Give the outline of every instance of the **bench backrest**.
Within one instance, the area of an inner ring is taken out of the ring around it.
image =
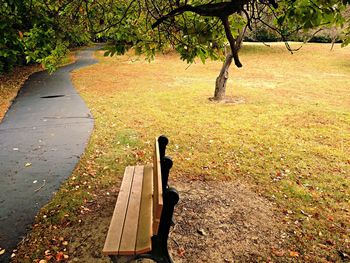
[[[158,233],[159,225],[163,207],[163,190],[162,185],[161,164],[161,159],[159,143],[157,138],[155,141],[155,147],[153,159],[153,191],[154,189],[153,196],[154,194],[153,201],[153,234],[155,235]]]

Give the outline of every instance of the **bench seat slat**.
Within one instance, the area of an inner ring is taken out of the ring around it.
[[[141,195],[143,179],[144,166],[136,166],[135,169],[134,174],[127,211],[125,219],[123,231],[120,243],[119,255],[134,255],[135,253],[136,242],[139,218],[140,213]]]
[[[125,170],[123,179],[114,211],[108,232],[103,251],[104,255],[117,255],[119,250],[120,242],[127,209],[130,192],[133,179],[134,175],[134,167],[127,166]]]
[[[152,202],[153,188],[153,183],[152,179],[153,175],[153,170],[152,166],[148,165],[144,167],[144,174],[142,192],[140,213],[140,217],[138,226],[137,241],[135,250],[137,254],[145,253],[151,251],[152,247],[151,248],[152,241],[151,243],[152,229],[152,212],[153,206]]]

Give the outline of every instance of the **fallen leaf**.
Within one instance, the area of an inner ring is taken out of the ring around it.
[[[183,257],[185,253],[185,249],[183,247],[179,247],[181,248],[178,248],[177,252],[180,257]]]
[[[43,259],[38,262],[40,263],[48,263],[46,262],[48,261]]]
[[[299,253],[295,251],[290,251],[290,256],[293,257],[299,257]]]
[[[284,251],[282,250],[273,250],[273,254],[279,257],[285,256],[284,255]]]
[[[68,241],[64,241],[63,240],[62,245],[67,246],[68,245]]]
[[[6,250],[5,249],[1,249],[0,247],[0,255],[3,255],[4,254]]]
[[[57,256],[55,257],[57,261],[60,261],[64,259],[64,253],[63,252],[59,252],[55,255]]]
[[[29,163],[29,162],[25,164],[25,167],[28,167],[32,165],[32,163]]]

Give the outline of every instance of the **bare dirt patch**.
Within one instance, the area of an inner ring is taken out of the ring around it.
[[[176,209],[176,219],[177,223],[172,235],[172,239],[177,241],[172,246],[173,250],[177,247],[177,253],[173,252],[176,262],[252,262],[264,260],[270,258],[272,250],[280,250],[282,245],[283,227],[280,223],[272,204],[264,198],[259,196],[243,184],[235,182],[209,182],[194,181],[190,182],[177,182],[175,183],[180,192],[180,196],[181,200]],[[185,253],[180,257],[181,251]]]
[[[196,181],[177,181],[172,184],[179,190],[180,200],[175,213],[176,226],[172,231],[169,243],[174,260],[178,263],[187,262],[252,262],[268,260],[275,251],[280,251],[283,244],[283,227],[279,222],[279,217],[274,210],[273,204],[258,195],[243,184],[235,182],[220,182],[212,181],[208,182]],[[82,217],[82,225],[64,229],[65,240],[69,240],[69,253],[70,262],[110,262],[108,257],[103,256],[101,252],[113,210],[117,188],[110,190],[108,198],[101,198],[104,202],[94,204],[96,211]]]

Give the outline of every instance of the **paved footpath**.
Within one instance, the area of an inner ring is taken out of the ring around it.
[[[11,254],[16,245],[26,234],[40,208],[47,203],[65,180],[70,176],[86,146],[93,128],[93,119],[88,108],[72,85],[69,71],[98,62],[92,57],[93,51],[98,49],[94,47],[79,52],[77,62],[61,68],[50,76],[47,72],[39,72],[32,75],[25,83],[0,125],[0,248],[6,248],[6,254],[0,257],[0,262],[8,262]]]

